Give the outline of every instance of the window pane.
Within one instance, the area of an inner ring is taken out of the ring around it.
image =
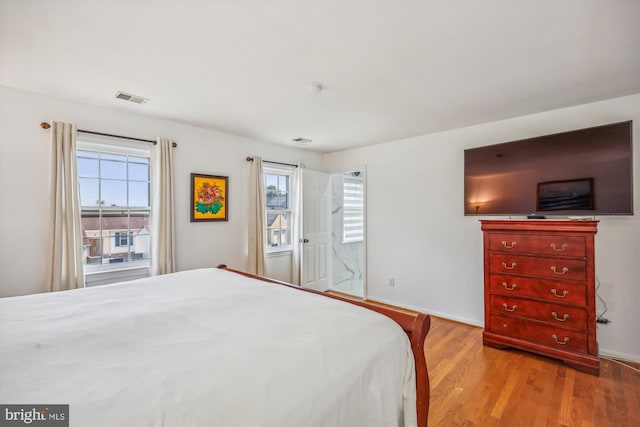
[[[126,180],[127,178],[126,162],[117,161],[113,161],[101,159],[100,164],[101,169],[100,172],[101,178]]]
[[[265,187],[266,205],[267,209],[288,209],[289,205],[288,194],[288,176],[282,175],[277,175],[265,174]]]
[[[129,206],[140,207],[146,207],[150,206],[149,189],[149,183],[145,182],[129,182]]]
[[[104,160],[113,160],[121,162],[126,162],[128,156],[115,154],[106,153],[102,152],[99,157]]]
[[[130,161],[128,165],[129,169],[129,173],[128,178],[130,180],[145,181],[149,181],[149,166],[148,162],[145,164],[137,162],[137,158],[130,158]],[[135,163],[130,162],[134,159]]]
[[[88,159],[79,157],[77,160],[77,167],[78,171],[77,172],[79,177],[89,177],[98,178],[99,167],[99,163],[97,159]]]
[[[277,240],[275,237],[274,233],[274,229],[273,229],[269,227],[267,229],[267,247],[277,247]]]
[[[99,180],[93,179],[79,178],[79,182],[80,202],[81,206],[95,206],[100,205],[99,188]]]
[[[268,190],[271,186],[273,189],[277,189],[277,175],[267,174],[265,174],[265,186]]]
[[[289,176],[281,175],[279,177],[279,181],[278,186],[279,196],[281,199],[280,205],[280,209],[289,209],[289,194],[288,190]]]
[[[110,264],[128,261],[128,248],[125,241],[125,246],[120,245],[122,241],[121,236],[123,234],[126,236],[129,230],[129,219],[126,212],[118,212],[114,213],[108,212],[103,212],[103,216],[101,220],[102,232],[103,264]]]
[[[132,212],[130,218],[130,231],[131,259],[132,261],[141,260],[150,260],[150,245],[149,222],[149,212],[139,212],[141,213]]]
[[[266,214],[266,224],[267,228],[278,227],[278,225],[273,223],[277,222],[276,221],[280,213],[268,212]]]
[[[143,157],[133,156],[129,156],[127,160],[131,163],[136,163],[144,165],[149,165],[149,158]]]
[[[290,211],[283,211],[281,212],[268,212],[267,215],[266,240],[267,248],[272,248],[287,247],[291,246],[292,238],[292,234],[289,226],[291,215]]]
[[[278,189],[280,192],[287,193],[288,191],[288,176],[281,175],[280,177],[279,175],[278,185]]]
[[[82,150],[77,150],[77,155],[78,157],[89,158],[98,159],[99,157],[99,153],[94,151]]]
[[[283,246],[291,246],[291,231],[290,226],[291,212],[282,212],[279,225],[281,227],[280,238],[280,244]]]
[[[103,206],[126,206],[127,192],[127,181],[123,181],[101,180],[101,201]]]
[[[268,195],[266,199],[266,205],[267,209],[282,209],[287,207],[287,201],[286,197],[280,196]]]
[[[102,259],[101,240],[99,236],[92,236],[83,238],[83,260],[85,264],[89,265],[102,264]]]
[[[86,264],[101,264],[102,260],[102,251],[100,233],[100,219],[98,210],[83,210],[81,217],[83,248],[83,259]]]
[[[291,244],[291,230],[287,228],[288,229],[282,229],[281,232],[281,245],[284,246],[290,246]]]

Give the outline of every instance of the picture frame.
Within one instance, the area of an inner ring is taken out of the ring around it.
[[[542,182],[537,184],[537,210],[542,211],[571,210],[594,210],[593,182],[593,178],[583,178],[581,179]]]
[[[190,212],[190,222],[197,222],[222,221],[228,221],[228,211],[229,189],[227,176],[211,175],[196,173],[191,173]]]

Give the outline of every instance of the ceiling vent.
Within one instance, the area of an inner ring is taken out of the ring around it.
[[[147,98],[142,97],[130,94],[124,92],[118,91],[115,96],[115,98],[131,102],[138,104],[143,104],[149,101],[149,99]]]
[[[311,144],[312,140],[307,138],[300,137],[292,140],[292,143],[297,145],[301,145],[305,146]]]

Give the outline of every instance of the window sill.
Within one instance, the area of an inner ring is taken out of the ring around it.
[[[127,267],[116,269],[99,270],[91,271],[85,271],[85,286],[89,287],[102,285],[148,277],[150,276],[150,266],[148,263],[145,265],[140,265]]]
[[[278,257],[289,256],[293,253],[291,248],[282,248],[284,249],[271,250],[266,252],[266,256],[267,258]]]

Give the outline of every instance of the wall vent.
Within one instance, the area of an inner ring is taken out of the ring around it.
[[[149,101],[149,100],[150,99],[119,91],[115,94],[115,98],[139,104],[143,104]]]
[[[307,145],[311,144],[312,140],[307,138],[300,137],[298,138],[294,138],[291,142],[297,145]]]

